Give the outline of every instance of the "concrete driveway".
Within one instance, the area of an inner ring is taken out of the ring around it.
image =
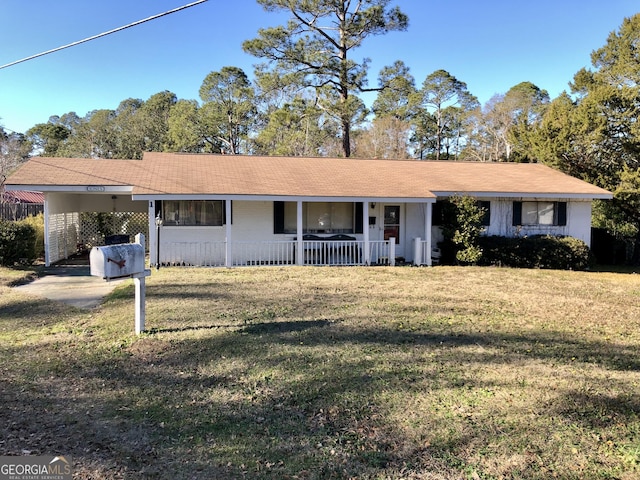
[[[43,276],[30,283],[14,287],[19,291],[26,294],[42,297],[77,307],[87,309],[94,308],[102,302],[105,296],[111,292],[117,286],[128,279],[117,280],[108,282],[100,278],[90,275],[90,269],[88,265],[63,265],[65,266],[50,267],[46,268]]]

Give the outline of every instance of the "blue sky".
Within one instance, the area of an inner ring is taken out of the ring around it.
[[[254,65],[258,60],[242,52],[242,41],[256,36],[259,28],[280,25],[285,17],[265,12],[255,0],[209,0],[204,3],[171,15],[71,48],[0,70],[0,126],[22,133],[37,123],[46,122],[50,116],[74,111],[81,116],[94,109],[114,109],[125,98],[147,99],[155,93],[168,90],[185,99],[198,99],[198,90],[207,74],[229,65],[241,67],[252,78]],[[409,30],[372,38],[353,55],[355,59],[371,57],[369,84],[375,87],[378,70],[400,59],[408,65],[419,86],[432,71],[444,69],[468,85],[468,89],[483,103],[523,81],[529,81],[548,91],[553,99],[562,92],[580,68],[590,66],[590,52],[604,45],[610,32],[618,30],[624,18],[632,16],[640,10],[633,0],[460,0],[449,2],[429,0],[395,0],[396,4],[409,16]],[[77,41],[187,4],[192,0],[0,0],[0,65]]]

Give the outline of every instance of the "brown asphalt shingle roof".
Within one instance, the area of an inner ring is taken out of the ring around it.
[[[599,198],[611,198],[609,192],[540,164],[491,163],[433,161],[363,160],[357,159],[214,155],[162,153],[145,153],[143,160],[106,160],[38,157],[31,159],[8,179],[5,184],[26,187],[73,186],[97,185],[112,186],[131,186],[133,195],[192,194],[329,197],[434,198],[434,193],[515,194],[542,196],[560,195]]]

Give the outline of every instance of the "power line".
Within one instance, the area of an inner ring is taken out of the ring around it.
[[[112,30],[62,46],[40,53],[0,66],[0,69],[2,69],[55,52],[71,47],[108,35],[118,32],[161,17],[183,10],[205,2],[208,0],[199,0],[197,1],[147,18],[146,18]]]

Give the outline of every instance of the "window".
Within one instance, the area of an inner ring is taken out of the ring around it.
[[[395,238],[395,244],[400,244],[400,231],[401,227],[400,222],[400,205],[385,205],[384,208],[384,240],[387,241],[391,238]]]
[[[177,200],[162,201],[162,212],[163,224],[169,226],[222,226],[224,223],[224,216],[225,210],[224,201]]]
[[[302,204],[303,233],[362,233],[362,222],[363,214],[362,203],[346,202],[306,202]],[[274,202],[274,233],[297,233],[297,202]]]
[[[490,226],[491,214],[491,202],[489,201],[477,201],[477,206],[484,211],[483,216],[481,220],[481,225],[484,226]]]
[[[536,201],[526,201],[522,202],[513,202],[513,226],[526,225],[535,225],[562,226],[566,225],[567,207],[566,202]]]

